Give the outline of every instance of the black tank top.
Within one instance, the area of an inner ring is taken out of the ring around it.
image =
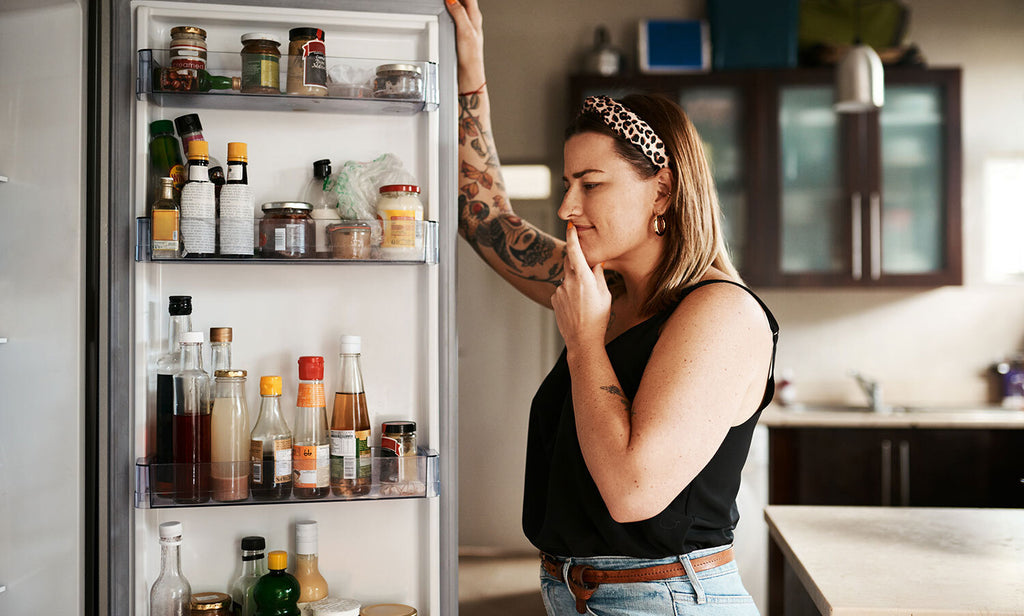
[[[773,368],[779,328],[776,320],[764,303],[746,287],[729,281],[710,280],[686,288],[679,302],[695,289],[714,282],[733,283],[751,293],[765,311],[773,336],[773,351],[769,375],[761,405],[746,422],[730,429],[713,458],[662,512],[647,520],[621,524],[612,519],[586,466],[577,437],[571,394],[571,385],[565,350],[541,385],[532,402],[528,438],[522,527],[528,539],[540,550],[558,556],[624,556],[640,558],[661,558],[731,543],[739,516],[735,502],[754,427],[762,410],[770,401],[774,392]],[[633,400],[661,329],[674,310],[675,305],[627,330],[605,346],[625,396]]]

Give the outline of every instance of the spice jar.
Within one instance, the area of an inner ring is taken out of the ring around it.
[[[315,228],[311,213],[312,207],[309,203],[299,202],[271,202],[262,204],[263,217],[260,223],[260,250],[262,256],[274,258],[303,258],[313,256],[315,248]]]
[[[246,93],[271,94],[280,94],[280,40],[272,34],[261,32],[254,32],[241,35],[243,47],[241,52],[242,72],[242,79],[241,92]]]
[[[190,604],[190,612],[191,616],[232,616],[232,600],[229,594],[217,592],[204,592],[206,593],[192,594]]]
[[[325,38],[323,29],[308,27],[300,27],[289,30],[290,43],[286,90],[288,94],[311,96],[327,96],[327,71]]]
[[[381,446],[380,477],[381,483],[406,484],[418,480],[417,463],[416,423],[412,421],[392,421],[383,423],[382,428]]]
[[[377,218],[382,222],[382,236],[381,249],[383,257],[394,259],[415,259],[421,257],[423,245],[423,231],[422,227],[423,213],[423,206],[419,198],[420,188],[415,185],[398,184],[381,186],[379,190],[379,197],[376,203]]]
[[[326,230],[333,257],[337,259],[369,259],[371,254],[371,227],[367,223],[355,221],[348,221],[341,223],[336,223],[328,226]]]
[[[201,28],[193,26],[179,26],[171,29],[170,59],[169,63],[172,68],[186,68],[206,70],[207,58],[206,31]]]
[[[388,64],[379,66],[376,70],[376,77],[374,81],[374,96],[378,98],[408,99],[423,100],[423,85],[422,72],[419,66],[408,64]]]

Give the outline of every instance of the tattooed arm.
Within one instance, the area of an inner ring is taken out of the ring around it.
[[[497,272],[525,295],[547,307],[551,307],[551,295],[562,277],[565,252],[565,242],[543,232],[515,214],[509,203],[492,134],[489,100],[485,84],[483,57],[482,19],[476,0],[449,0],[447,6],[456,24],[459,59],[459,114],[459,232],[476,252]]]

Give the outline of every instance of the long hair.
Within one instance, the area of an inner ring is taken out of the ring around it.
[[[728,255],[720,219],[721,213],[713,178],[700,137],[684,111],[674,102],[661,95],[634,94],[622,98],[620,102],[646,122],[665,144],[673,179],[672,193],[664,217],[666,224],[665,240],[662,255],[653,272],[641,308],[644,314],[653,314],[674,305],[683,289],[697,282],[712,266],[735,278],[740,278]],[[641,178],[652,178],[659,170],[640,150],[617,134],[596,115],[584,112],[578,115],[566,130],[565,139],[577,134],[590,132],[608,135],[614,139],[616,153],[633,167]]]

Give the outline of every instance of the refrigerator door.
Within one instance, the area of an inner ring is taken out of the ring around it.
[[[111,310],[118,325],[117,347],[111,351],[111,378],[122,386],[111,388],[111,484],[119,473],[133,473],[128,493],[120,492],[110,524],[111,614],[147,614],[149,589],[159,573],[158,524],[172,519],[183,522],[182,569],[194,591],[225,591],[240,571],[239,541],[244,535],[264,535],[268,550],[287,550],[294,564],[294,524],[310,519],[319,523],[319,567],[329,585],[330,596],[354,598],[365,604],[403,602],[430,616],[457,613],[454,273],[456,128],[453,32],[441,0],[434,2],[302,2],[297,6],[263,2],[217,4],[155,1],[118,2],[113,17],[111,150],[116,152],[111,169]],[[434,451],[440,495],[405,499],[298,501],[268,505],[250,503],[219,506],[163,507],[146,494],[145,472],[135,462],[148,454],[154,402],[153,364],[166,345],[167,299],[171,295],[191,295],[193,330],[207,333],[212,326],[233,327],[233,368],[248,370],[246,389],[251,423],[256,421],[260,375],[280,375],[285,383],[282,404],[288,424],[294,428],[298,356],[323,355],[329,417],[337,377],[340,335],[362,336],[362,366],[372,428],[371,445],[379,445],[381,421],[415,420],[420,446]],[[143,224],[136,233],[135,219],[147,216],[147,148],[149,123],[198,112],[212,156],[224,161],[228,141],[248,144],[248,177],[257,203],[300,200],[316,159],[329,158],[338,171],[346,161],[367,162],[390,152],[419,184],[425,220],[436,221],[436,242],[425,257],[403,262],[272,262],[261,259],[157,262],[147,259]],[[139,50],[152,49],[158,58],[169,42],[171,27],[194,25],[207,31],[208,67],[236,71],[242,34],[268,31],[283,40],[281,66],[285,66],[289,29],[310,26],[325,30],[328,66],[347,58],[355,68],[398,62],[414,63],[436,84],[418,107],[377,99],[345,100],[210,94],[192,98],[158,97],[137,82]]]

